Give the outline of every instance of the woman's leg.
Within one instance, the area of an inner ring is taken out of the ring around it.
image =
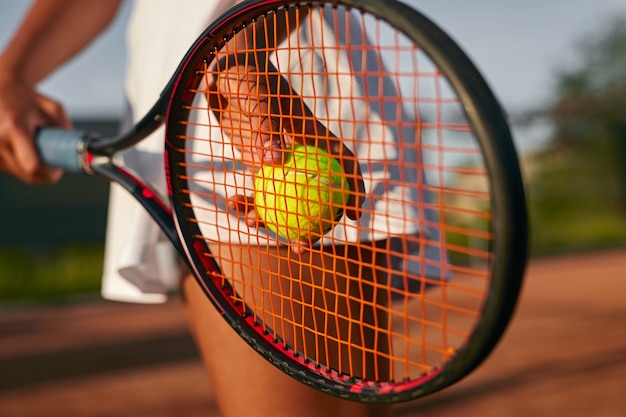
[[[182,282],[189,323],[204,364],[210,379],[217,403],[223,417],[239,416],[256,417],[266,416],[279,417],[285,416],[306,417],[345,417],[385,416],[385,409],[338,399],[314,390],[287,376],[264,360],[234,332],[208,300],[194,278],[188,277]]]
[[[384,416],[390,411],[387,407],[376,407],[338,399],[316,391],[287,376],[263,359],[235,333],[208,300],[200,287],[191,276],[183,281],[183,291],[190,325],[212,385],[219,406],[224,416],[322,417],[347,416],[351,417]],[[328,277],[319,277],[317,272],[307,273],[321,269],[310,267],[323,262],[334,262],[340,279],[333,278],[331,288],[335,298],[339,286],[346,295],[363,290],[360,277],[353,281],[340,278],[346,276],[346,271],[367,276],[361,264],[356,272],[345,259],[353,259],[356,255],[343,250],[331,254],[313,253],[301,258],[302,266],[290,275],[297,275],[298,282],[320,280],[328,280]],[[223,254],[220,264],[225,274],[236,276],[233,280],[236,287],[246,281],[263,279],[276,281],[276,277],[252,277],[240,263],[247,265],[261,258],[267,259],[267,248],[262,250],[264,256],[259,257],[259,252],[242,247],[240,252],[232,247],[225,251],[216,247],[212,248],[214,254]],[[269,249],[280,253],[276,258],[278,263],[287,263],[291,255],[289,250]],[[336,303],[345,303],[347,310],[358,310],[363,314],[363,306],[340,299]],[[286,270],[284,266],[275,264],[265,270]],[[248,289],[248,297],[263,297],[259,293],[253,296]],[[371,364],[375,359],[369,357],[367,363]],[[269,285],[268,280],[263,285]]]

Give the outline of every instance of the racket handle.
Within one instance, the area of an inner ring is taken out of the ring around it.
[[[62,169],[69,172],[87,172],[88,168],[85,158],[85,133],[80,131],[63,129],[59,128],[46,127],[38,130],[35,139],[35,144],[40,157],[45,164]]]

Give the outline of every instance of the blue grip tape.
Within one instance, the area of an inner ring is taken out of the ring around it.
[[[85,132],[56,128],[43,128],[38,131],[35,139],[35,143],[40,157],[47,165],[60,168],[70,172],[84,172],[84,167],[81,161],[82,157],[79,150],[82,147],[85,136]]]

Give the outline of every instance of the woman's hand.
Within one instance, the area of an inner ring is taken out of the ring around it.
[[[260,71],[251,66],[237,64],[231,66],[217,75],[217,80],[208,89],[214,93],[209,96],[210,104],[220,122],[223,131],[242,154],[244,166],[255,175],[264,164],[279,165],[284,161],[284,150],[292,148],[294,143],[313,145],[325,150],[340,162],[352,191],[344,213],[353,220],[360,218],[360,208],[364,199],[364,184],[358,164],[353,153],[331,132],[317,119],[299,96],[293,92],[288,82],[274,71]],[[230,200],[230,208],[244,213],[247,224],[252,227],[260,225],[253,201],[253,196],[238,195]],[[310,242],[291,242],[294,250],[301,253],[309,246]]]
[[[36,92],[34,88],[27,85],[12,77],[0,75],[0,172],[15,176],[26,184],[43,183],[54,183],[62,177],[62,171],[48,167],[41,162],[34,145],[34,139],[36,131],[39,127],[52,125],[71,129],[71,123],[62,106],[57,102]]]

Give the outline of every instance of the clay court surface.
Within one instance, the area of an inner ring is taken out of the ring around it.
[[[178,417],[217,416],[212,394],[185,326],[179,302],[174,301],[165,305],[145,306],[98,302],[40,308],[0,309],[0,417],[94,417],[98,416],[133,417]],[[397,416],[461,416],[466,417],[513,416],[626,417],[626,250],[620,249],[534,259],[530,262],[520,303],[512,324],[494,353],[478,370],[456,385],[434,395],[395,407]]]

